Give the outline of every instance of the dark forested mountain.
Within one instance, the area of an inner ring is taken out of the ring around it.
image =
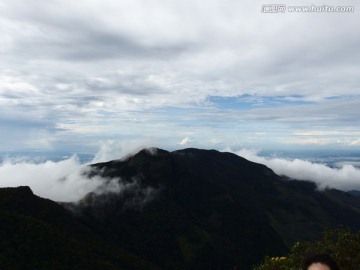
[[[248,161],[236,155],[211,150],[188,149],[171,152],[158,149],[142,150],[141,152],[126,159],[92,165],[88,177],[101,176],[107,187],[88,195],[76,204],[59,204],[34,196],[29,188],[0,189],[0,219],[1,249],[0,266],[13,264],[20,267],[14,269],[61,269],[157,269],[233,269],[235,265],[240,269],[249,269],[265,255],[275,256],[283,255],[295,241],[319,239],[324,228],[342,224],[353,229],[360,229],[360,197],[336,190],[318,191],[312,182],[298,181],[279,176],[265,166]]]
[[[109,244],[75,219],[72,214],[57,203],[50,200],[40,198],[34,195],[29,187],[20,187],[16,188],[0,188],[0,269],[85,269],[110,269],[159,269],[149,262],[144,261],[121,248]]]

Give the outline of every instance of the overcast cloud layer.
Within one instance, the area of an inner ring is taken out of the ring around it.
[[[283,2],[288,5],[315,5],[354,6],[354,12],[338,13],[262,13],[263,4],[275,4],[267,1],[165,0],[148,1],[144,0],[78,0],[39,0],[30,2],[23,0],[3,0],[0,5],[0,152],[38,150],[83,152],[92,151],[103,141],[138,141],[147,140],[174,148],[187,145],[219,149],[225,146],[266,148],[322,147],[329,148],[359,148],[360,144],[360,63],[360,1],[338,0],[328,2],[291,0]]]

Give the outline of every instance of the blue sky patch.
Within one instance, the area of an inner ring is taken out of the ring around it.
[[[314,102],[304,101],[303,96],[299,95],[285,96],[268,96],[246,95],[239,96],[233,97],[209,96],[208,101],[212,103],[219,109],[240,110],[249,110],[259,108],[275,108],[283,106],[292,105],[299,105],[314,104]]]

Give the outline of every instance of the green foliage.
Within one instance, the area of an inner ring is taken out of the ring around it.
[[[310,254],[323,253],[327,253],[333,257],[338,263],[342,270],[354,270],[359,269],[360,261],[360,231],[354,233],[349,229],[341,226],[340,228],[328,229],[324,231],[322,240],[310,242],[297,242],[292,248],[288,256],[284,257],[266,257],[261,264],[253,268],[253,270],[296,270],[300,269],[302,260],[305,257]]]

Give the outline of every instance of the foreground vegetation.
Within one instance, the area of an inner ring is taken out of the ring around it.
[[[322,253],[327,253],[333,257],[338,263],[342,270],[355,270],[359,269],[360,261],[360,232],[354,233],[348,228],[340,227],[342,228],[330,229],[326,230],[323,234],[323,238],[321,240],[313,242],[297,242],[292,248],[289,254],[285,257],[266,257],[260,265],[256,266],[253,270],[296,270],[300,269],[303,258],[309,254]]]

